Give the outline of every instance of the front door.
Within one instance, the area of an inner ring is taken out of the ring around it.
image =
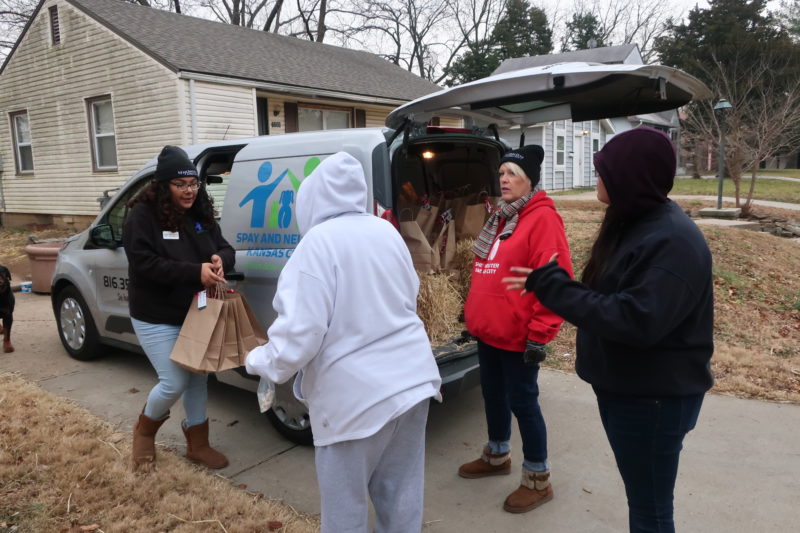
[[[574,137],[573,150],[573,172],[572,187],[575,188],[584,186],[585,160],[584,144],[585,136],[581,131],[577,131]]]

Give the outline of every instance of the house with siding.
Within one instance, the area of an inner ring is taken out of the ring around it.
[[[87,225],[97,212],[103,191],[116,188],[167,144],[192,144],[206,141],[324,129],[382,126],[387,114],[398,105],[438,90],[437,86],[373,54],[190,17],[114,0],[42,0],[0,70],[0,161],[0,213],[6,226],[35,223]]]
[[[525,130],[515,129],[501,131],[502,135],[516,146],[523,137],[526,144],[539,144],[544,148],[545,156],[542,166],[542,187],[551,190],[597,186],[593,165],[593,155],[615,134],[643,124],[664,130],[677,140],[679,123],[677,114],[675,110],[666,112],[589,121],[573,122],[568,120],[530,125]],[[531,67],[536,67],[566,62],[580,62],[610,64],[644,64],[637,44],[625,44],[563,53],[506,59],[492,74],[498,74]]]

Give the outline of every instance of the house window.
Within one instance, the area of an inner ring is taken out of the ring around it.
[[[116,144],[112,101],[110,95],[87,100],[90,128],[93,163],[95,170],[116,170],[117,164]]]
[[[593,139],[592,142],[592,152],[593,154],[599,151],[599,139]]]
[[[565,136],[561,135],[556,135],[556,160],[555,164],[558,166],[563,166],[565,163]]]
[[[327,106],[309,106],[301,104],[298,107],[299,131],[310,131],[334,129],[342,129],[351,127],[351,110],[347,108],[339,108]]]
[[[21,174],[34,172],[33,160],[32,145],[29,117],[27,111],[22,111],[10,114],[12,132],[16,167],[17,173]]]
[[[53,46],[60,44],[61,40],[60,35],[60,28],[58,14],[58,6],[51,6],[49,9],[49,14],[51,30],[51,38]]]

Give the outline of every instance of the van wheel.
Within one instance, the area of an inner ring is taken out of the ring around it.
[[[275,396],[272,407],[266,414],[268,419],[278,432],[288,440],[301,445],[313,445],[313,437],[307,408],[294,397],[293,390],[294,378],[286,383],[276,385]]]
[[[69,285],[59,292],[56,299],[55,313],[59,336],[63,345],[71,357],[84,361],[94,359],[101,355],[100,350],[99,336],[92,317],[84,300],[77,289]]]

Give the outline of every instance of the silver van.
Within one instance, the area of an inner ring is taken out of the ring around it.
[[[322,159],[339,151],[347,151],[363,164],[368,186],[368,211],[396,222],[403,192],[411,189],[420,195],[446,194],[451,198],[481,193],[499,197],[496,173],[500,159],[510,146],[496,134],[553,120],[573,119],[577,121],[650,113],[675,108],[711,94],[701,82],[676,69],[651,65],[603,65],[580,63],[566,63],[501,74],[435,93],[402,106],[387,116],[386,127],[296,133],[207,143],[183,147],[194,161],[219,211],[222,233],[236,250],[236,272],[228,274],[231,281],[243,292],[266,329],[275,317],[272,302],[279,273],[300,240],[293,209],[298,186]],[[52,284],[52,303],[61,340],[69,355],[87,361],[104,354],[103,345],[141,352],[128,315],[128,265],[121,243],[127,202],[152,178],[156,163],[155,156],[125,183],[104,205],[89,229],[67,240],[59,256]],[[446,400],[479,383],[476,344],[465,335],[433,349],[443,380],[443,395]],[[311,429],[306,409],[293,397],[291,383],[279,387],[268,418],[282,435],[298,443],[311,443]],[[255,391],[258,382],[241,369],[216,374],[218,381]],[[441,128],[428,125],[433,116],[461,116],[465,128]]]

